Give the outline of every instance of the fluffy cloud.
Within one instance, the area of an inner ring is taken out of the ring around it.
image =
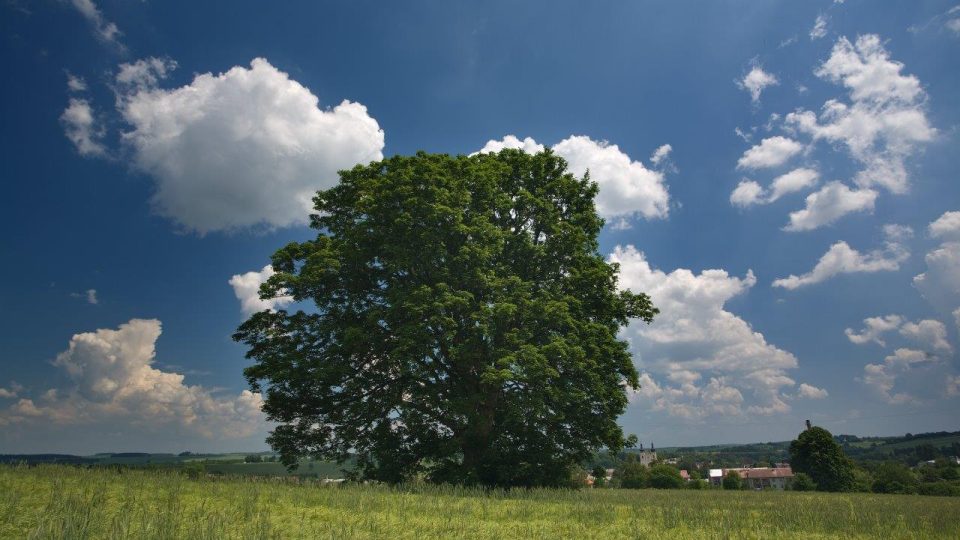
[[[738,161],[737,167],[743,169],[753,169],[775,167],[781,165],[803,150],[803,145],[796,141],[782,136],[774,136],[762,140],[760,144],[754,146],[747,150]]]
[[[527,137],[522,140],[511,134],[506,136],[501,140],[489,140],[478,153],[497,153],[504,149],[518,149],[530,154],[536,154],[546,149],[543,145],[538,143],[530,137]]]
[[[261,299],[259,293],[260,286],[275,273],[271,265],[267,265],[260,272],[252,271],[243,274],[233,275],[228,282],[233,287],[235,295],[240,302],[242,312],[245,317],[264,310],[273,310],[287,305],[293,301],[292,296],[284,296],[268,299]]]
[[[87,90],[87,85],[85,81],[82,77],[76,76],[68,72],[67,75],[67,82],[68,90],[72,92],[82,92]]]
[[[739,81],[737,81],[738,86],[750,93],[752,102],[757,103],[764,88],[779,84],[777,78],[773,75],[765,71],[759,66],[753,66],[751,70]]]
[[[947,326],[935,319],[927,319],[911,322],[898,315],[888,315],[884,317],[873,317],[864,319],[865,328],[858,334],[848,328],[845,332],[850,341],[856,344],[872,342],[887,347],[881,336],[899,329],[898,335],[911,343],[912,347],[899,347],[881,363],[870,363],[865,365],[863,375],[857,379],[871,390],[884,401],[891,404],[919,403],[917,396],[930,396],[940,392],[951,395],[951,381],[958,379],[947,360],[953,353],[954,349],[947,339]],[[943,388],[943,381],[947,381],[947,386]]]
[[[773,286],[792,290],[801,287],[821,282],[838,275],[848,273],[869,273],[881,271],[894,271],[899,269],[901,263],[909,257],[909,251],[895,239],[888,235],[885,248],[881,250],[876,250],[863,254],[852,248],[845,241],[840,241],[832,245],[811,271],[799,276],[795,275],[773,281]],[[900,229],[888,229],[899,235]]]
[[[651,156],[650,159],[651,163],[655,166],[659,166],[661,163],[666,161],[669,157],[672,151],[672,146],[669,144],[664,144],[657,148]]]
[[[732,204],[743,207],[758,204],[769,204],[788,194],[804,190],[815,185],[819,178],[819,172],[813,169],[801,167],[790,171],[774,179],[768,192],[756,182],[751,180],[742,180],[732,193],[730,199]]]
[[[606,218],[639,214],[648,219],[667,217],[669,208],[669,196],[665,186],[663,173],[648,169],[639,161],[634,161],[616,145],[595,141],[585,136],[572,136],[555,145],[552,150],[568,161],[570,170],[574,175],[581,176],[589,170],[591,179],[599,185],[600,190],[596,200],[598,212]]]
[[[853,329],[849,328],[845,329],[845,334],[852,343],[857,344],[866,344],[872,342],[884,347],[887,345],[881,337],[885,333],[893,331],[900,327],[903,322],[903,318],[898,315],[891,314],[883,317],[871,317],[863,320],[865,328],[858,334]]]
[[[665,218],[669,212],[669,197],[663,172],[646,168],[641,161],[634,161],[616,145],[601,141],[595,141],[585,136],[571,136],[553,146],[551,150],[567,161],[569,171],[579,177],[589,171],[591,180],[599,185],[599,193],[596,199],[597,211],[606,219],[631,217],[638,214],[648,219]],[[530,137],[521,140],[511,134],[500,140],[489,140],[479,152],[497,152],[505,148],[520,149],[529,153],[537,153],[545,148]],[[670,145],[663,145],[654,152],[658,164],[670,154]],[[622,219],[616,223],[629,225]]]
[[[812,230],[822,226],[831,224],[849,213],[873,210],[878,193],[871,189],[861,189],[853,190],[838,181],[828,182],[823,188],[806,196],[804,209],[789,213],[789,222],[783,230],[794,232]]]
[[[199,234],[257,226],[280,227],[307,223],[315,190],[332,187],[338,180],[337,171],[364,162],[381,159],[385,135],[364,105],[346,100],[331,109],[321,109],[316,95],[262,58],[256,58],[249,68],[237,66],[222,74],[198,74],[188,86],[167,90],[156,86],[174,66],[169,60],[149,59],[122,66],[117,76],[119,109],[131,129],[122,136],[133,153],[134,165],[157,181],[152,202],[158,213]]]
[[[952,352],[952,347],[947,340],[947,332],[946,327],[942,322],[931,319],[926,319],[915,323],[909,322],[904,324],[900,330],[900,334],[909,339],[924,346],[926,350],[931,350],[935,352],[948,354]]]
[[[960,212],[945,212],[928,226],[930,236],[944,240],[939,246],[925,254],[926,271],[913,277],[913,284],[928,301],[943,312],[953,312],[960,304],[960,240],[960,216]]]
[[[796,385],[786,372],[797,367],[797,357],[770,344],[745,321],[723,308],[727,301],[745,292],[757,282],[751,271],[743,278],[732,277],[725,270],[706,270],[697,275],[683,268],[668,273],[652,268],[643,253],[630,246],[617,246],[609,261],[620,264],[620,287],[649,294],[661,313],[651,325],[633,323],[625,331],[640,372],[642,388],[635,394],[635,399],[649,402],[655,410],[663,410],[674,416],[695,417],[742,414],[745,410],[758,414],[773,414],[789,410],[784,391]]]
[[[913,278],[913,283],[923,296],[935,304],[940,304],[944,302],[956,304],[960,297],[960,242],[947,242],[926,254],[925,259],[927,270]]]
[[[116,46],[122,50],[124,47],[118,40],[122,34],[115,24],[105,19],[102,13],[92,0],[70,0],[71,5],[86,19],[93,28],[95,36],[101,41]]]
[[[811,40],[819,39],[825,36],[827,32],[827,27],[828,19],[825,15],[821,14],[816,17],[814,26],[810,29],[809,36]]]
[[[85,99],[71,98],[67,107],[63,112],[60,118],[66,136],[73,144],[79,154],[88,157],[102,156],[106,154],[106,149],[102,142],[105,132],[103,128],[96,119],[89,102]]]
[[[143,90],[156,88],[158,84],[177,68],[177,64],[174,60],[167,58],[150,57],[145,59],[140,59],[131,63],[121,63],[114,79],[124,93],[136,90]]]
[[[853,158],[865,167],[853,180],[862,188],[879,186],[897,194],[906,193],[909,183],[904,161],[914,152],[917,145],[931,140],[937,132],[928,122],[924,107],[926,96],[916,76],[902,74],[903,64],[892,60],[877,35],[865,35],[858,38],[854,44],[845,38],[840,38],[833,48],[830,58],[819,67],[815,74],[826,80],[843,85],[849,90],[850,104],[832,98],[825,103],[819,116],[810,111],[800,110],[788,114],[785,120],[789,127],[810,135],[815,139],[843,143]]]
[[[7,388],[0,387],[0,399],[12,399],[17,397],[19,393],[23,390],[23,387],[15,382],[11,382]]]
[[[960,395],[960,375],[956,375],[947,377],[946,384],[946,392],[945,392],[948,397],[952,397]],[[958,27],[957,32],[960,33],[960,19],[957,19]]]
[[[936,356],[921,350],[905,348],[898,348],[880,364],[868,364],[864,366],[864,373],[860,380],[864,385],[873,390],[884,402],[897,405],[901,404],[916,403],[920,401],[913,393],[904,390],[894,391],[895,386],[904,384],[904,378],[913,378],[916,385],[916,379],[927,373],[921,373],[937,366],[942,363]]]
[[[938,238],[942,238],[946,240],[960,240],[960,211],[948,211],[943,214],[936,220],[928,225],[928,230],[931,237]]]
[[[825,398],[829,395],[827,391],[805,383],[801,383],[798,388],[798,397],[809,399],[821,399]]]
[[[816,170],[808,168],[797,168],[774,179],[771,185],[770,194],[766,202],[773,202],[785,195],[803,190],[815,186],[819,178],[819,174]]]
[[[758,183],[752,180],[744,179],[737,186],[731,194],[730,201],[733,206],[746,207],[765,202],[765,192],[762,186]]]
[[[68,349],[58,354],[53,364],[64,371],[70,382],[66,387],[47,390],[37,399],[23,398],[5,409],[0,409],[0,425],[13,426],[29,423],[32,429],[42,429],[40,421],[54,429],[80,425],[87,434],[103,430],[125,429],[138,433],[158,433],[168,437],[193,435],[208,439],[246,437],[265,428],[261,395],[246,390],[235,396],[219,396],[204,387],[185,385],[183,375],[154,368],[156,342],[161,333],[160,321],[134,319],[116,329],[104,329],[73,335]]]
[[[872,342],[885,348],[886,342],[882,339],[882,335],[899,329],[899,335],[911,341],[923,350],[933,354],[950,354],[954,350],[947,340],[947,328],[942,322],[932,319],[925,319],[914,322],[907,321],[902,316],[892,314],[881,317],[871,317],[864,320],[864,329],[859,333],[854,332],[850,327],[845,330],[845,334],[853,344],[864,344]]]
[[[945,26],[948,30],[952,31],[956,35],[960,35],[960,18],[953,18],[946,21]]]

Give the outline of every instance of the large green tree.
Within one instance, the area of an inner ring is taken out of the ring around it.
[[[650,322],[657,312],[648,296],[617,290],[617,265],[607,263],[599,253],[597,237],[603,224],[595,209],[596,183],[568,174],[564,160],[548,151],[533,155],[507,149],[498,154],[399,156],[341,172],[340,184],[316,195],[311,225],[318,232],[315,239],[288,244],[271,257],[275,274],[261,288],[262,298],[291,295],[304,309],[256,313],[233,336],[250,347],[246,356],[256,362],[244,371],[252,388],[264,391],[267,417],[279,423],[267,440],[288,465],[305,455],[342,461],[356,456],[356,476],[392,483],[420,475],[434,481],[503,486],[565,485],[573,468],[602,446],[618,451],[628,440],[615,420],[627,406],[627,387],[638,387],[638,376],[626,344],[617,333],[632,318]]]
[[[831,433],[823,428],[814,426],[800,433],[797,439],[791,442],[789,449],[790,455],[790,464],[793,471],[806,474],[812,479],[820,491],[850,491],[854,484],[854,467],[852,462],[844,453],[840,445],[835,442]]]

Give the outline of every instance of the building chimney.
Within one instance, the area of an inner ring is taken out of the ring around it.
[[[806,429],[810,429],[812,427],[809,419],[808,419],[805,421],[806,425]]]

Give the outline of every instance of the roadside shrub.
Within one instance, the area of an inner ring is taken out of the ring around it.
[[[722,483],[723,489],[728,490],[737,490],[741,489],[742,484],[740,475],[735,471],[729,471],[724,477]]]
[[[816,490],[816,484],[810,476],[804,473],[796,473],[792,482],[791,488],[795,491],[812,491]]]
[[[903,494],[916,493],[918,482],[916,476],[912,471],[902,464],[894,462],[886,462],[878,466],[874,474],[873,492],[878,493],[894,493]]]
[[[181,470],[188,478],[195,479],[202,478],[205,474],[205,467],[201,462],[186,462],[181,468]]]
[[[857,492],[871,492],[874,479],[872,475],[868,471],[861,469],[854,469],[853,474],[853,478],[852,491]]]
[[[917,492],[922,495],[943,496],[960,496],[960,487],[947,481],[937,481],[939,482],[924,483],[920,484],[917,489]]]
[[[658,464],[650,468],[650,486],[659,489],[676,489],[682,487],[684,481],[683,480],[678,469],[669,465],[663,464]]]
[[[649,487],[650,483],[650,473],[647,467],[637,461],[625,461],[620,470],[620,487],[630,489],[637,489]]]

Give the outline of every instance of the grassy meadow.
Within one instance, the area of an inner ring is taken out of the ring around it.
[[[490,492],[446,486],[411,486],[393,489],[384,486],[296,484],[273,480],[229,477],[192,479],[172,471],[88,469],[49,465],[36,467],[0,466],[0,538],[148,538],[152,539],[293,538],[696,538],[960,538],[960,499],[898,495],[699,491],[691,490],[523,490]]]

